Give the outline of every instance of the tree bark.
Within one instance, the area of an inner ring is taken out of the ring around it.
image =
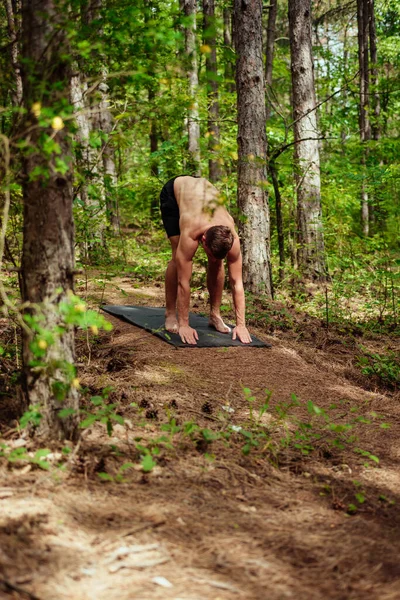
[[[106,214],[107,224],[116,235],[120,229],[117,195],[116,196],[117,176],[115,162],[115,151],[111,135],[114,123],[112,114],[110,109],[109,88],[107,82],[108,70],[104,53],[100,50],[97,54],[97,72],[101,78],[101,82],[98,88],[98,96],[95,100],[95,109],[93,112],[93,128],[101,131],[105,134],[103,143],[101,149],[101,160],[103,168],[98,181],[101,200],[105,206],[106,210]],[[82,19],[86,24],[91,25],[96,20],[99,24],[96,33],[97,37],[103,37],[102,14],[102,9],[104,4],[104,0],[91,0],[88,4],[85,0],[81,0],[81,5]],[[105,242],[103,239],[103,244],[105,247]]]
[[[295,153],[295,178],[297,197],[297,255],[298,267],[306,279],[318,280],[322,281],[326,279],[326,271],[321,203],[320,180],[320,163],[318,143],[318,131],[315,107],[316,103],[312,52],[311,7],[311,0],[289,0],[289,19],[294,127]]]
[[[224,58],[225,70],[225,83],[227,91],[235,93],[236,89],[234,78],[234,67],[231,55],[233,55],[232,40],[232,7],[230,6],[223,9],[223,31],[225,54]]]
[[[14,106],[20,106],[22,103],[23,92],[21,71],[20,66],[18,41],[17,40],[17,31],[15,14],[12,0],[4,0],[7,17],[9,35],[11,43],[10,47],[11,61],[14,73],[15,85],[15,90],[13,90],[13,102]],[[20,2],[16,5],[20,7]]]
[[[120,230],[120,224],[117,195],[117,175],[115,161],[115,151],[113,143],[112,134],[114,123],[110,107],[109,89],[104,79],[99,88],[100,95],[99,110],[99,120],[100,130],[106,135],[106,139],[102,147],[102,153],[103,175],[108,223],[113,233],[118,234]]]
[[[278,0],[271,0],[268,12],[267,37],[266,48],[265,78],[267,92],[272,86],[273,59],[274,55],[275,30],[278,4]],[[266,105],[266,119],[269,120],[271,112],[271,107],[269,99]]]
[[[219,181],[221,174],[221,167],[217,159],[216,154],[219,148],[220,139],[218,90],[216,44],[216,28],[214,0],[203,0],[204,27],[204,31],[203,35],[205,44],[210,46],[211,52],[207,53],[206,58],[207,93],[208,97],[208,145],[210,154],[209,163],[209,180],[213,183]]]
[[[74,111],[77,128],[75,138],[78,143],[76,150],[76,164],[79,175],[78,184],[74,194],[81,200],[84,212],[81,219],[82,227],[80,245],[80,261],[87,263],[97,263],[99,252],[105,247],[106,209],[106,196],[103,178],[100,167],[102,161],[97,149],[92,147],[90,143],[90,136],[99,124],[99,109],[92,109],[86,97],[87,85],[78,64],[74,63],[70,75],[70,101]],[[89,184],[95,186],[98,192],[96,196],[89,192]]]
[[[184,14],[191,21],[185,25],[185,52],[187,60],[187,74],[189,86],[190,106],[189,106],[187,123],[188,135],[188,149],[191,160],[191,164],[189,165],[189,169],[194,175],[201,176],[200,149],[200,136],[199,113],[197,98],[198,88],[198,66],[196,46],[196,0],[180,0],[181,8]]]
[[[371,72],[371,80],[373,104],[372,138],[375,140],[379,140],[380,136],[380,97],[378,89],[378,79],[377,56],[376,29],[375,19],[374,0],[368,0],[369,16],[369,34],[370,50]]]
[[[279,279],[282,283],[284,276],[285,254],[284,235],[283,230],[282,207],[282,203],[280,191],[279,186],[278,175],[276,165],[274,160],[269,163],[269,168],[273,184],[275,197],[276,222],[277,230],[278,243],[279,257]]]
[[[149,82],[147,86],[149,113],[149,128],[150,172],[151,176],[158,180],[159,178],[159,167],[158,160],[154,154],[158,151],[159,133],[160,128],[158,122],[157,114],[155,113],[156,99],[159,94],[159,85],[155,75],[157,66],[156,59],[156,54],[149,49],[146,49],[146,55],[148,63],[148,70]],[[152,17],[155,6],[153,0],[145,0],[144,7],[145,5],[144,18],[146,25]],[[150,213],[152,217],[159,218],[159,201],[158,197],[153,195],[150,204]]]
[[[357,0],[358,49],[359,69],[360,73],[359,78],[359,94],[360,98],[359,109],[359,119],[360,139],[363,144],[371,139],[371,129],[369,115],[369,46],[368,42],[369,30],[369,0]],[[366,167],[367,149],[363,145],[362,152],[362,164],[363,176],[361,192],[361,220],[363,233],[366,238],[369,234],[370,225],[369,214],[369,199],[366,178]]]
[[[267,144],[265,128],[266,119],[262,35],[262,0],[234,0],[234,19],[235,43],[237,55],[236,74],[238,122],[238,202],[244,219],[240,227],[243,252],[243,278],[246,289],[255,293],[264,292],[268,297],[272,297],[272,283],[270,261],[270,228],[269,209],[266,188],[267,175],[266,168],[266,154]]]
[[[74,233],[72,211],[73,200],[70,137],[65,127],[59,130],[55,122],[52,127],[37,121],[42,107],[52,110],[57,116],[57,109],[61,111],[68,97],[68,69],[64,59],[67,54],[65,30],[62,23],[63,13],[62,7],[53,0],[23,0],[22,5],[24,106],[26,110],[25,131],[25,140],[29,145],[29,151],[24,155],[23,174],[24,221],[23,231],[22,274],[22,299],[29,304],[31,313],[38,311],[41,316],[40,327],[47,331],[53,331],[54,343],[48,345],[44,366],[31,366],[37,357],[32,345],[32,336],[23,331],[23,359],[25,380],[28,403],[39,406],[43,416],[37,432],[53,439],[76,439],[78,432],[78,392],[71,384],[71,366],[74,360],[74,327],[62,325],[57,303],[65,299],[73,287],[74,251]],[[71,407],[76,413],[62,420],[59,416],[59,410]],[[59,145],[59,151],[49,151],[48,143],[51,139]]]

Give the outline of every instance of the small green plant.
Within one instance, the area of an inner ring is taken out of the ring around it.
[[[134,464],[131,462],[127,462],[120,466],[116,474],[112,475],[106,472],[100,472],[96,475],[103,481],[109,481],[117,483],[125,483],[127,480],[124,474],[128,470],[134,467]]]
[[[386,355],[382,355],[375,353],[370,353],[366,352],[362,355],[357,357],[357,363],[360,368],[362,373],[367,376],[375,376],[384,384],[394,389],[400,386],[400,360],[392,351]]]
[[[28,427],[29,425],[35,428],[39,426],[42,418],[41,407],[36,405],[37,406],[30,406],[28,410],[23,414],[19,422],[19,426],[22,428]]]
[[[37,449],[35,453],[28,453],[25,447],[11,448],[4,443],[0,443],[0,457],[5,459],[11,463],[28,463],[36,466],[44,470],[50,470],[51,464],[45,458],[52,452],[46,448]]]
[[[105,423],[108,435],[111,436],[113,431],[113,427],[115,423],[122,425],[124,425],[125,421],[123,417],[116,412],[117,408],[117,404],[113,403],[108,404],[107,400],[110,394],[114,390],[111,386],[104,388],[101,396],[95,396],[91,397],[90,401],[94,408],[93,412],[85,409],[81,411],[86,417],[80,422],[80,427],[85,429],[91,427],[96,422]],[[61,416],[68,416],[70,412],[68,409],[61,412]]]
[[[336,422],[334,417],[335,411],[343,407],[339,404],[332,404],[326,409],[321,408],[311,401],[303,402],[298,399],[296,395],[292,394],[290,400],[281,402],[271,407],[272,392],[265,390],[265,398],[256,409],[257,399],[248,388],[243,388],[243,392],[249,407],[249,422],[243,425],[230,425],[231,432],[245,439],[242,449],[243,454],[247,455],[254,450],[268,453],[271,458],[278,461],[283,452],[291,448],[306,456],[318,450],[327,455],[334,451],[340,451],[347,447],[355,453],[366,459],[365,465],[379,465],[379,458],[370,451],[357,446],[358,436],[355,429],[361,425],[370,425],[388,428],[390,424],[380,422],[381,415],[372,412],[368,414],[368,418],[359,414],[358,407],[350,407],[347,411],[347,422],[340,422]],[[292,409],[306,407],[309,419],[299,419]],[[269,418],[263,423],[262,416],[269,412]]]

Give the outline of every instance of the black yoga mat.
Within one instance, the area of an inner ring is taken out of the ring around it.
[[[191,313],[189,317],[190,326],[196,329],[199,337],[198,341],[196,345],[191,345],[183,343],[178,335],[173,333],[167,332],[164,327],[165,317],[165,309],[140,306],[127,306],[105,305],[101,307],[103,311],[142,328],[152,333],[167,342],[177,347],[224,347],[231,346],[254,347],[271,347],[269,344],[258,339],[252,335],[252,340],[251,344],[243,344],[237,340],[232,340],[232,334],[223,334],[208,326],[208,319],[199,315]]]

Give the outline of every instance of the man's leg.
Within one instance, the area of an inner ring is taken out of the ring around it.
[[[224,264],[222,260],[212,261],[209,260],[207,270],[207,285],[210,297],[210,303],[211,307],[210,312],[209,325],[214,327],[218,331],[224,333],[230,333],[230,328],[224,324],[220,314],[220,308],[222,299],[222,295],[225,277],[224,268]]]
[[[178,325],[176,313],[177,291],[178,282],[177,277],[177,269],[175,259],[176,252],[180,236],[177,235],[169,237],[172,250],[172,257],[168,264],[166,272],[165,281],[166,308],[165,315],[165,326],[166,330],[174,333],[178,333]]]

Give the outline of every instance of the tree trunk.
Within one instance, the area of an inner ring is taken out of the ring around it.
[[[267,38],[266,47],[265,79],[266,84],[267,96],[268,100],[266,106],[266,119],[269,120],[271,112],[271,104],[268,95],[269,90],[272,88],[272,81],[273,63],[274,51],[275,33],[277,12],[278,4],[278,0],[271,0],[268,12]]]
[[[147,86],[149,113],[149,139],[150,159],[149,163],[151,176],[159,181],[159,167],[158,160],[154,154],[158,151],[159,131],[158,115],[155,113],[156,99],[159,94],[159,85],[155,74],[157,66],[156,59],[156,54],[149,49],[146,49],[146,56],[148,63],[148,72],[149,82]],[[153,0],[145,0],[144,4],[145,8],[144,15],[144,19],[146,27],[153,15],[155,8]],[[153,218],[159,218],[159,200],[157,196],[153,194],[150,204],[150,213]]]
[[[75,63],[70,74],[70,101],[74,111],[77,128],[75,138],[78,143],[76,150],[76,164],[79,175],[78,184],[74,194],[82,203],[83,216],[80,220],[82,228],[79,236],[80,240],[80,261],[87,263],[97,263],[99,254],[105,246],[105,234],[106,220],[105,207],[106,203],[103,179],[99,169],[101,163],[101,159],[98,154],[98,150],[90,145],[90,135],[96,127],[96,116],[98,118],[98,111],[94,111],[90,114],[90,107],[86,97],[87,85],[82,76],[80,67]],[[89,184],[99,191],[96,196],[89,192]]]
[[[374,10],[374,0],[368,0],[369,14],[369,35],[370,49],[371,71],[371,80],[373,104],[372,136],[374,140],[379,140],[380,136],[380,97],[378,87],[377,49],[376,36],[375,11]]]
[[[326,279],[326,272],[321,204],[320,181],[320,164],[318,142],[318,131],[315,107],[316,103],[312,52],[311,23],[311,0],[289,0],[289,18],[294,129],[295,151],[295,177],[297,196],[297,259],[299,268],[305,278],[322,281]]]
[[[264,292],[268,297],[272,297],[272,283],[270,263],[270,230],[269,209],[266,188],[267,175],[266,168],[266,152],[267,144],[265,128],[266,119],[262,35],[262,0],[234,0],[235,42],[237,55],[236,74],[238,118],[238,203],[244,218],[240,228],[243,253],[243,276],[246,289],[255,293]]]
[[[343,35],[343,75],[342,86],[343,88],[341,93],[342,103],[345,111],[347,109],[348,91],[345,82],[347,78],[348,74],[348,58],[349,54],[348,47],[348,28],[346,23],[344,28]],[[347,133],[347,125],[343,124],[341,130],[341,151],[344,155],[345,151],[345,146]]]
[[[151,176],[159,180],[159,171],[158,160],[154,155],[158,150],[158,130],[157,119],[155,116],[151,116],[149,120],[149,126],[150,130],[149,134],[150,150],[150,170]],[[157,196],[153,194],[150,205],[150,212],[152,217],[156,219],[159,218],[159,200]],[[148,89],[148,93],[149,109],[152,110],[156,95],[152,85]]]
[[[15,86],[15,90],[13,90],[13,106],[20,106],[22,103],[23,91],[19,57],[19,50],[17,38],[16,23],[15,15],[12,0],[4,0],[6,12],[7,14],[8,30],[11,43],[10,47],[11,61],[14,73]],[[20,7],[20,2],[18,2],[18,6]]]
[[[56,114],[64,107],[68,97],[68,70],[64,58],[67,54],[65,33],[66,27],[62,23],[65,11],[53,0],[23,0],[22,5],[24,106],[26,110],[25,128],[29,149],[24,158],[23,171],[24,222],[23,231],[22,274],[22,300],[30,304],[31,315],[37,313],[41,316],[40,327],[47,332],[53,331],[54,341],[48,343],[46,355],[36,367],[31,364],[39,358],[32,342],[34,337],[23,331],[23,361],[28,404],[38,405],[43,416],[37,432],[53,439],[76,439],[77,434],[79,399],[77,390],[71,385],[71,371],[74,359],[74,327],[62,325],[57,303],[66,299],[73,286],[74,254],[74,235],[72,211],[73,194],[71,165],[72,161],[70,137],[62,122],[53,120],[52,127],[39,123],[38,117],[42,108],[48,108]],[[59,410],[69,408],[77,412],[63,420],[59,416]],[[59,150],[49,151],[48,143],[52,140],[59,145]],[[42,340],[42,351],[47,342]]]
[[[273,184],[275,196],[275,200],[276,220],[278,243],[279,255],[279,279],[282,283],[284,276],[285,255],[284,240],[283,228],[282,209],[282,204],[280,191],[279,186],[277,170],[276,166],[275,161],[272,160],[269,165],[269,168]]]
[[[232,60],[233,51],[232,44],[232,7],[231,6],[223,9],[223,27],[224,45],[225,51],[224,55],[225,71],[225,85],[228,92],[235,92],[236,88],[234,78],[234,68]]]
[[[106,209],[107,224],[115,234],[119,233],[120,228],[117,196],[116,192],[117,180],[115,161],[115,152],[111,135],[113,128],[113,118],[110,110],[109,89],[107,82],[108,70],[104,53],[100,50],[97,54],[97,71],[101,79],[101,82],[98,88],[99,97],[95,99],[96,106],[93,112],[93,121],[94,129],[98,129],[104,133],[103,142],[101,149],[101,159],[103,169],[100,168],[101,174],[98,181],[101,199]],[[95,0],[88,3],[84,0],[81,0],[81,6],[82,18],[85,23],[90,26],[94,20],[101,24],[97,26],[96,36],[101,38],[103,37],[102,14],[102,9],[104,4],[104,0]]]
[[[201,176],[200,150],[200,136],[199,113],[197,98],[198,88],[198,71],[196,45],[196,0],[181,0],[181,9],[190,22],[185,24],[185,51],[187,59],[187,74],[189,86],[190,106],[189,106],[187,123],[188,133],[188,148],[191,161],[189,169],[193,175]]]
[[[113,126],[113,118],[110,109],[109,89],[104,80],[99,87],[100,94],[101,94],[99,106],[99,120],[100,130],[107,136],[102,148],[103,175],[105,192],[107,215],[107,220],[111,229],[114,234],[118,234],[120,230],[120,225],[117,194],[117,175],[115,161],[115,153],[112,136]]]
[[[220,139],[219,116],[218,88],[217,73],[216,38],[216,28],[214,0],[203,0],[204,26],[204,41],[206,45],[210,46],[211,51],[206,54],[206,69],[208,100],[208,145],[210,154],[209,163],[209,180],[214,183],[220,180],[221,174],[221,168],[216,156],[219,146]]]
[[[359,78],[359,94],[360,98],[359,113],[359,117],[360,139],[363,144],[371,139],[371,129],[369,115],[369,54],[368,47],[369,25],[369,0],[357,0],[358,49],[359,69],[360,73]],[[364,236],[369,236],[369,201],[366,178],[366,164],[367,150],[364,146],[362,150],[363,154],[362,159],[363,177],[361,193],[361,218],[362,228]]]

